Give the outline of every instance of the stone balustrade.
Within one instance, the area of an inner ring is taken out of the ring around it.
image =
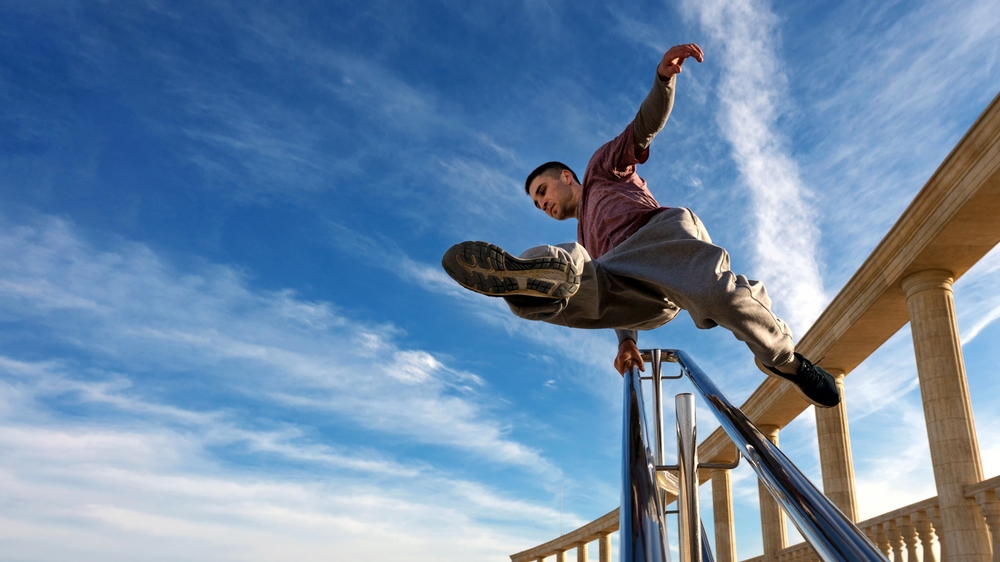
[[[875,517],[862,522],[857,525],[890,561],[897,562],[935,562],[934,542],[935,538],[934,529],[931,517],[935,514],[938,507],[936,497],[924,500]],[[821,560],[816,552],[806,543],[799,543],[781,550],[777,554],[778,562],[810,562]]]
[[[566,562],[566,551],[575,550],[577,562],[587,562],[589,553],[589,545],[596,541],[598,548],[600,562],[611,562],[611,534],[619,530],[619,510],[615,509],[607,514],[571,532],[546,543],[511,556],[512,562],[540,562],[554,555],[557,562]]]
[[[1000,500],[998,500],[1000,487],[1000,475],[977,484],[966,486],[965,491],[966,497],[975,499],[981,511],[992,538],[992,562],[1000,562]]]
[[[891,562],[947,562],[940,536],[934,529],[940,528],[941,520],[937,497],[932,497],[863,521],[857,525]],[[618,531],[618,509],[598,519],[552,541],[511,556],[512,562],[540,562],[552,556],[558,562],[566,562],[566,552],[574,551],[577,562],[589,561],[589,545],[596,541],[600,562],[611,562],[610,543],[611,535]],[[991,533],[993,550],[992,562],[1000,562],[1000,475],[966,487],[965,496],[975,500]],[[821,559],[810,546],[803,542],[782,549],[776,553],[777,562],[817,562]],[[764,562],[764,556],[745,559],[743,562]]]

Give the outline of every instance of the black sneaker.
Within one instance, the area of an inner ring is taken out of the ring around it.
[[[579,289],[580,275],[569,260],[556,257],[516,258],[494,245],[485,242],[469,241],[454,245],[444,254],[442,265],[448,275],[467,289],[490,296],[505,296],[520,295],[547,298],[563,298],[572,296]]]
[[[837,406],[842,400],[834,377],[822,368],[814,364],[800,354],[795,352],[795,356],[801,360],[801,365],[795,375],[786,374],[771,366],[763,365],[766,369],[765,373],[771,376],[776,376],[791,382],[800,395],[808,402],[818,407],[829,408]]]

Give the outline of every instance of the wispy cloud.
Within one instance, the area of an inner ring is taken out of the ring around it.
[[[396,476],[395,481],[367,482],[334,470],[324,476],[249,474],[222,470],[199,451],[197,437],[154,429],[125,431],[112,429],[95,430],[77,426],[14,428],[6,426],[0,431],[0,447],[6,460],[0,474],[0,491],[19,506],[15,515],[6,511],[0,517],[6,556],[15,557],[97,557],[108,560],[128,560],[138,555],[172,559],[197,557],[206,560],[275,560],[293,554],[302,559],[365,557],[382,550],[388,542],[395,548],[433,545],[433,557],[443,560],[477,558],[502,561],[512,545],[525,539],[494,529],[496,521],[514,521],[527,512],[533,520],[558,520],[558,512],[506,498],[477,484],[432,476],[417,479]],[[419,552],[403,559],[428,560]]]
[[[963,345],[970,343],[988,326],[1000,318],[1000,297],[995,290],[995,280],[1000,267],[1000,246],[990,252],[962,277],[955,283],[956,303],[962,306],[956,306]]]
[[[905,4],[841,3],[827,15],[835,25],[815,24],[808,28],[810,40],[797,43],[807,54],[796,62],[795,87],[801,94],[792,101],[802,116],[796,148],[801,169],[814,188],[823,211],[820,217],[825,229],[837,231],[837,245],[826,245],[828,286],[844,283],[880,239],[997,91],[998,55],[995,45],[1000,41],[1000,5],[989,0],[973,0],[956,9],[953,3],[935,0]]]
[[[291,292],[254,292],[240,272],[226,267],[207,265],[195,274],[178,272],[142,245],[124,243],[103,253],[80,241],[66,222],[44,217],[28,227],[5,224],[0,236],[0,255],[8,264],[0,278],[0,296],[7,318],[24,324],[44,326],[53,338],[136,372],[181,372],[204,369],[216,382],[262,400],[269,395],[291,395],[321,401],[350,424],[408,436],[423,442],[475,450],[487,458],[545,472],[555,470],[537,451],[508,439],[503,425],[491,419],[478,391],[483,383],[476,375],[450,369],[428,352],[396,347],[391,327],[361,325],[340,315],[330,303],[301,301]],[[79,389],[92,399],[113,402],[118,396],[92,386]],[[372,373],[366,384],[358,384],[361,372]]]
[[[685,11],[697,19],[712,40],[705,56],[722,58],[722,75],[719,87],[720,110],[718,122],[724,136],[733,147],[733,157],[738,165],[742,179],[750,189],[753,214],[749,220],[753,233],[758,275],[765,279],[782,317],[800,334],[818,316],[826,302],[817,256],[820,233],[815,224],[816,213],[810,204],[810,195],[799,174],[798,168],[777,125],[783,105],[781,100],[787,96],[786,78],[781,69],[776,17],[766,2],[758,0],[742,0],[735,2],[713,1],[685,4]]]
[[[241,559],[274,559],[273,545],[284,543],[307,558],[330,554],[330,548],[362,557],[390,538],[395,546],[441,541],[441,547],[425,551],[440,559],[447,543],[458,558],[503,559],[521,539],[509,533],[535,535],[527,521],[552,527],[560,512],[454,474],[419,455],[403,459],[373,443],[362,445],[318,436],[329,427],[381,435],[393,440],[452,449],[548,479],[560,477],[560,471],[536,449],[509,438],[510,425],[497,420],[496,406],[484,406],[485,382],[476,374],[454,369],[428,351],[398,347],[392,326],[366,326],[341,315],[331,303],[302,301],[289,291],[255,291],[239,270],[207,264],[182,273],[143,245],[118,241],[102,251],[80,238],[69,223],[42,215],[28,224],[0,223],[0,256],[8,265],[0,276],[0,307],[9,326],[45,331],[62,350],[43,362],[0,355],[0,447],[6,459],[0,482],[5,497],[20,499],[17,521],[4,514],[4,540],[16,553],[62,557],[68,552],[144,552],[159,540],[173,543],[159,552],[170,558],[197,548],[209,558],[239,551]],[[210,379],[214,399],[209,407],[186,387],[203,388]],[[40,541],[56,532],[62,539],[39,550]],[[233,458],[255,459],[250,468],[235,468]],[[570,513],[570,525],[584,522]]]

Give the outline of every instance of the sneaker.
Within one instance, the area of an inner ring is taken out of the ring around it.
[[[795,352],[795,356],[801,360],[801,365],[796,374],[792,375],[784,373],[773,367],[760,364],[765,368],[764,372],[770,376],[776,376],[791,382],[800,395],[808,402],[818,407],[827,408],[835,407],[840,403],[841,397],[834,377],[822,368],[814,364],[800,354]]]
[[[520,295],[547,298],[564,298],[572,296],[579,289],[580,277],[573,264],[565,258],[549,256],[534,258],[516,258],[497,246],[485,242],[469,241],[454,245],[444,254],[442,265],[448,275],[464,287],[473,291],[490,296],[505,296]]]

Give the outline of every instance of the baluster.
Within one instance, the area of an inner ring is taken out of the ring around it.
[[[914,526],[922,546],[922,553],[921,562],[936,562],[933,547],[933,533],[930,522],[925,511],[919,511],[910,515],[911,522]]]
[[[864,533],[871,543],[877,546],[877,537],[874,531],[873,527],[868,527],[860,530]]]
[[[942,523],[942,520],[939,507],[935,507],[928,508],[927,514],[932,523],[933,527],[934,533],[938,541],[941,562],[948,562],[947,546],[945,541]]]
[[[992,537],[993,561],[996,562],[1000,561],[1000,503],[997,498],[996,494],[996,490],[986,490],[975,495],[975,499],[981,510]]]
[[[889,539],[884,529],[882,524],[875,524],[875,531],[879,550],[888,558],[892,558],[892,553]]]
[[[578,544],[576,548],[577,552],[577,562],[588,562],[588,547],[587,543],[583,542]]]
[[[879,550],[884,555],[888,556],[887,551],[887,544],[883,545],[879,536],[880,525],[876,524],[865,529],[866,534],[870,540]]]
[[[556,553],[556,562],[566,562],[566,559],[565,554],[566,550],[558,550]]]
[[[892,550],[892,556],[893,562],[903,562],[903,543],[901,534],[894,521],[889,520],[882,523],[883,528]]]
[[[901,534],[902,541],[905,545],[907,554],[906,558],[908,562],[915,562],[918,560],[917,547],[918,540],[916,535],[916,531],[910,516],[901,516],[896,519],[895,523]]]

